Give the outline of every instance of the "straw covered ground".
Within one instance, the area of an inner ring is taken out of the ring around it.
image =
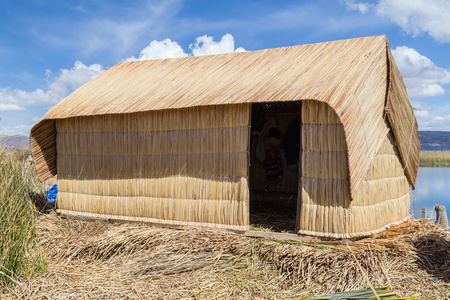
[[[0,298],[57,299],[82,299],[86,298],[117,299],[282,299],[321,294],[367,287],[367,279],[372,284],[389,285],[402,296],[411,296],[420,293],[419,299],[443,299],[450,296],[450,235],[426,221],[411,221],[380,234],[345,245],[333,243],[317,244],[249,238],[236,234],[212,231],[178,230],[133,224],[116,224],[68,219],[63,219],[51,213],[42,215],[37,220],[37,231],[47,257],[48,267],[46,272],[38,273],[29,280],[9,288]]]

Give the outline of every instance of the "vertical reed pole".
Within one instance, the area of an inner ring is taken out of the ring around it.
[[[296,223],[296,227],[295,232],[298,233],[301,228],[300,229],[300,224],[302,200],[302,132],[303,128],[302,124],[302,103],[300,100],[300,142],[299,149],[300,149],[298,166],[299,164],[298,175],[298,189],[297,202]]]
[[[247,179],[248,185],[247,183],[248,194],[247,211],[247,223],[249,227],[250,225],[250,209],[252,197],[250,190],[250,173],[251,153],[251,134],[252,114],[253,104],[249,103],[249,110],[248,131],[247,155]]]
[[[426,217],[426,208],[422,208],[422,219],[425,219]]]

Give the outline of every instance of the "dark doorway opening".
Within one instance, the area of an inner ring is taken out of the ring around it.
[[[301,112],[301,101],[283,102],[257,103],[252,104],[250,157],[249,178],[250,202],[250,230],[296,233],[297,211],[299,199],[298,195],[299,185],[300,148]]]

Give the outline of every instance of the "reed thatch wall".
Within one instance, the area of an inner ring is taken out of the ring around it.
[[[44,180],[56,174],[56,150],[54,120],[82,116],[121,114],[201,106],[246,103],[256,103],[313,99],[326,102],[334,109],[342,123],[347,146],[350,192],[351,198],[355,196],[371,165],[387,133],[383,118],[386,111],[395,136],[410,184],[414,184],[417,171],[420,145],[414,115],[399,73],[396,68],[385,35],[362,38],[240,53],[146,61],[126,62],[118,64],[86,84],[49,110],[46,114],[31,130],[30,143],[40,180]]]
[[[402,162],[405,167],[405,172],[410,185],[414,190],[420,159],[420,139],[418,133],[418,125],[414,114],[411,114],[412,108],[408,97],[406,88],[401,75],[394,61],[391,51],[387,51],[389,70],[389,78],[390,78],[387,96],[386,111],[389,122],[394,136],[396,140]]]
[[[176,225],[201,225],[239,230],[248,229],[248,157],[250,104],[238,104],[145,112],[141,113],[69,118],[56,121],[58,158],[58,207],[62,213]]]
[[[45,120],[34,125],[31,133],[30,134],[30,149],[40,181],[44,181],[56,175],[57,175],[56,160],[57,160],[56,145],[56,129],[55,120]]]
[[[300,228],[299,233],[303,234],[333,236],[348,233],[345,217],[347,213],[346,207],[351,204],[347,153],[343,127],[337,115],[328,104],[316,101],[302,101],[302,117],[301,168],[302,172],[301,185],[301,193]]]
[[[409,218],[410,201],[409,186],[393,136],[389,130],[388,123],[385,122],[386,136],[375,157],[355,197],[351,201],[349,187],[348,164],[346,154],[346,147],[343,127],[337,115],[328,104],[315,101],[302,101],[302,165],[300,225],[299,233],[320,236],[340,238],[348,238],[369,235],[380,231],[393,224],[404,221]]]

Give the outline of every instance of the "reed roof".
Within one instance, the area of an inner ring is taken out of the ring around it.
[[[129,113],[200,106],[281,101],[316,100],[326,102],[335,110],[343,125],[346,137],[351,196],[355,195],[387,133],[384,119],[389,120],[394,133],[409,182],[414,187],[418,169],[420,146],[417,124],[404,84],[393,59],[386,36],[372,36],[361,38],[239,53],[119,63],[87,83],[50,109],[31,130],[30,143],[39,176],[43,180],[56,174],[56,138],[54,120],[82,116]]]

